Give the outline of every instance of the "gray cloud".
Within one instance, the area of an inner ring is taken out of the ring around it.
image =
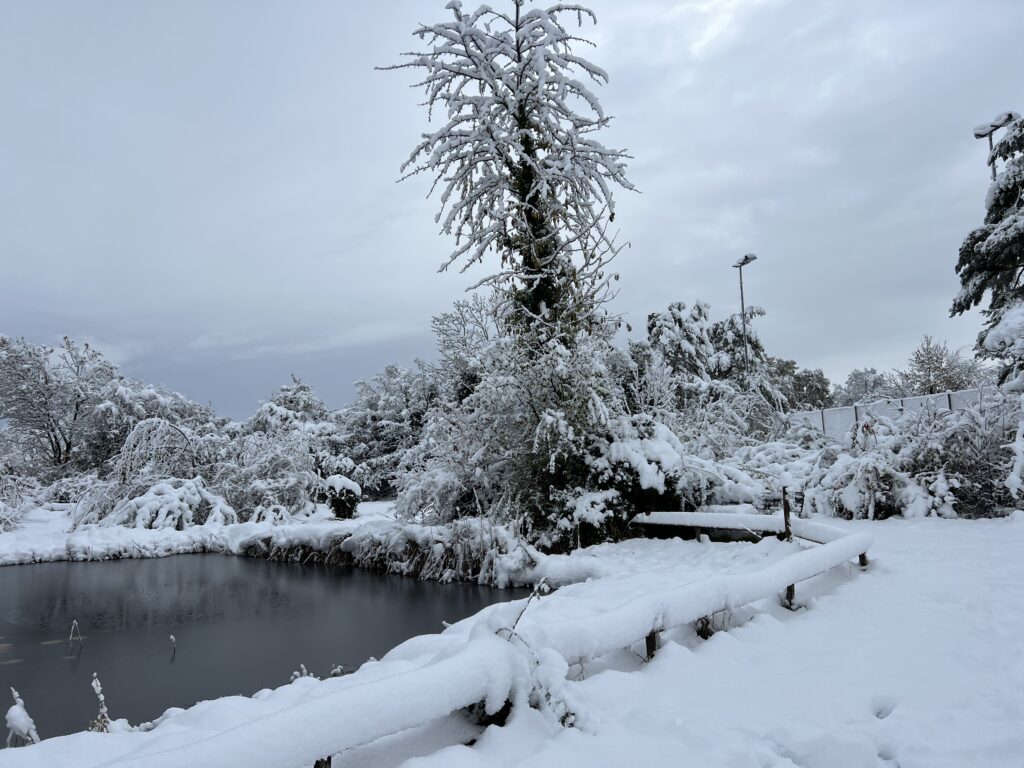
[[[118,358],[128,374],[159,381],[241,416],[292,372],[305,376],[334,404],[350,396],[352,381],[391,361],[432,354],[427,323],[484,272],[435,274],[451,243],[437,235],[425,180],[394,181],[426,118],[405,74],[374,72],[413,44],[408,34],[418,21],[443,17],[443,4],[403,1],[380,6],[331,2],[0,2],[0,255],[0,331],[48,341],[64,333],[91,338]],[[633,151],[632,178],[643,193],[620,195],[622,289],[615,308],[640,327],[647,312],[675,300],[708,299],[716,315],[737,310],[734,258],[751,249],[762,257],[747,273],[749,298],[769,311],[760,328],[769,350],[840,379],[854,366],[899,366],[924,332],[967,345],[979,329],[978,317],[946,318],[957,283],[952,270],[961,236],[980,221],[986,180],[983,146],[970,137],[970,127],[1004,109],[1021,108],[1015,35],[1024,21],[1024,5],[998,2],[598,2],[593,58],[612,74],[602,100],[616,119],[606,141]]]

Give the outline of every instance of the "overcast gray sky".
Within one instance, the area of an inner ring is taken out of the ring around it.
[[[452,243],[437,233],[425,178],[397,184],[398,169],[427,123],[409,74],[373,71],[415,44],[409,34],[418,22],[446,18],[442,0],[379,3],[241,0],[0,0],[0,332],[51,343],[64,334],[92,339],[132,376],[168,385],[241,417],[294,372],[308,380],[334,406],[350,397],[352,383],[385,365],[433,354],[428,322],[485,272],[436,274]],[[752,249],[761,259],[745,271],[748,299],[769,312],[759,326],[768,351],[841,380],[855,366],[900,366],[925,332],[960,346],[973,342],[980,318],[948,319],[948,307],[958,285],[953,269],[960,240],[983,216],[985,146],[971,137],[971,127],[1007,109],[1024,109],[1020,55],[1024,2],[790,0],[677,2],[593,0],[600,24],[587,32],[599,47],[589,55],[612,75],[601,101],[616,119],[604,142],[632,151],[631,178],[643,194],[620,194],[617,222],[632,247],[620,256],[621,290],[614,308],[640,329],[648,312],[676,300],[706,299],[716,317],[738,310],[735,258]]]

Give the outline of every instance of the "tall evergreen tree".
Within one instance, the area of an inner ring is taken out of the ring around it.
[[[1017,116],[994,144],[988,161],[997,174],[986,195],[986,212],[984,223],[967,235],[961,246],[956,267],[962,286],[952,305],[951,314],[958,315],[983,304],[987,292],[990,300],[983,311],[989,321],[979,340],[979,348],[985,352],[984,337],[1001,319],[1008,308],[1024,300],[1024,287],[1021,282],[1024,271],[1024,120]]]
[[[820,409],[832,407],[831,384],[821,369],[804,369],[796,371],[793,377],[793,399],[792,406],[796,409]]]

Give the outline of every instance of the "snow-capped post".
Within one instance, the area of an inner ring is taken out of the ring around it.
[[[76,635],[77,635],[80,645],[84,644],[84,641],[82,637],[77,619],[73,619],[69,636],[69,645],[72,643]]]
[[[171,655],[172,661],[176,654],[176,638],[172,633],[169,637],[170,642],[172,651]]]
[[[785,541],[792,542],[793,538],[792,533],[791,512],[787,486],[783,486],[782,491],[782,497],[784,524],[783,536]],[[794,608],[795,592],[795,584],[789,584],[786,589],[786,593],[784,605],[791,610]]]

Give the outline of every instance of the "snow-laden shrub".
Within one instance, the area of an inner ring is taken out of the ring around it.
[[[594,529],[621,534],[629,520],[638,513],[657,510],[693,510],[709,503],[758,502],[764,487],[742,470],[694,455],[671,429],[646,414],[634,416],[620,416],[610,421],[607,439],[595,440],[588,463],[591,472],[586,486],[566,495],[572,514],[559,521],[561,529],[576,528],[578,541],[582,543],[577,529],[587,523]]]
[[[92,471],[87,473],[75,474],[70,474],[55,481],[46,487],[43,492],[43,497],[46,502],[61,504],[76,504],[87,494],[98,479],[98,472]]]
[[[350,478],[355,466],[345,452],[344,437],[338,414],[329,412],[308,386],[293,376],[293,384],[282,386],[270,401],[263,404],[254,416],[235,431],[224,462],[219,466],[215,482],[236,509],[252,519],[280,519],[292,515],[306,515],[313,511],[316,504],[327,504],[337,517],[351,517],[361,496],[361,487]]]
[[[347,453],[354,463],[352,476],[369,498],[393,497],[399,464],[405,452],[419,442],[427,413],[437,396],[433,370],[419,361],[413,370],[390,364],[368,381],[357,382],[355,400],[338,414]]]
[[[348,478],[354,465],[341,451],[341,437],[337,423],[305,384],[297,380],[283,388],[247,422],[221,427],[209,421],[192,427],[157,417],[142,419],[130,431],[103,480],[93,477],[75,507],[75,524],[97,523],[151,527],[186,527],[190,525],[226,523],[242,520],[279,523],[312,513],[318,504],[327,504],[338,517],[351,517],[360,498],[360,487]]]
[[[0,532],[16,528],[24,514],[37,505],[38,501],[43,494],[41,486],[34,477],[10,474],[0,474]]]
[[[165,479],[134,490],[131,486],[112,482],[97,482],[76,507],[74,515],[75,526],[92,523],[108,526],[119,525],[142,528],[170,528],[179,530],[196,525],[220,525],[238,522],[238,515],[225,499],[207,488],[201,477],[188,479]]]
[[[8,731],[6,743],[8,747],[16,747],[24,745],[39,743],[40,739],[34,722],[27,710],[24,703],[17,690],[12,687],[10,689],[14,703],[6,712],[5,721]]]
[[[1015,502],[1005,480],[1012,462],[1011,443],[1020,412],[1015,398],[996,393],[970,408],[952,411],[939,409],[934,403],[927,403],[918,411],[906,411],[892,418],[879,416],[867,405],[843,443],[809,451],[805,456],[793,455],[778,465],[778,470],[790,478],[791,487],[803,488],[805,511],[868,519],[902,515],[906,517],[935,516],[991,516],[1000,514]]]
[[[539,560],[538,552],[524,541],[520,533],[507,524],[497,524],[485,518],[465,518],[442,525],[396,524],[388,526],[365,526],[357,530],[340,545],[354,564],[376,570],[415,576],[423,580],[454,581],[460,580],[504,587],[509,585],[511,576],[525,571]]]
[[[478,383],[461,401],[441,401],[430,410],[420,443],[405,454],[396,509],[406,518],[441,523],[471,516],[500,515],[532,540],[557,539],[566,533],[559,522],[570,515],[564,495],[576,487],[588,488],[595,435],[610,439],[610,421],[624,410],[621,387],[606,365],[612,350],[607,334],[581,334],[571,340],[549,341],[539,346],[510,331],[475,352]]]

